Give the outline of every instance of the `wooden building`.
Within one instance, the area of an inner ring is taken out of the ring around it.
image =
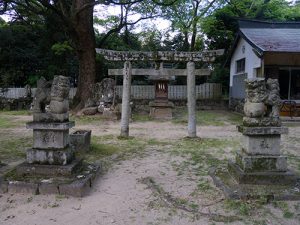
[[[300,104],[300,22],[273,22],[246,20],[239,20],[239,30],[234,43],[230,56],[230,104],[232,108],[237,108],[240,103],[244,99],[245,95],[244,80],[254,78],[276,78],[279,80],[281,97],[283,101],[282,115],[300,116],[299,110]]]

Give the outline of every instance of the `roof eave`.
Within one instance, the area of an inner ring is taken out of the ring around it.
[[[263,49],[258,46],[250,39],[240,30],[239,29],[238,35],[239,35],[253,47],[258,54],[262,56],[265,51],[263,50],[265,49]]]

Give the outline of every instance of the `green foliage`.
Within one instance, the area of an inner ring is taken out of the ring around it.
[[[230,72],[228,68],[225,68],[221,65],[216,65],[216,66],[213,71],[211,75],[208,79],[208,82],[217,83],[221,83],[222,85],[223,94],[227,95],[228,93],[229,82]]]
[[[282,21],[293,20],[299,20],[300,14],[299,5],[291,5],[287,1],[283,0],[259,0],[255,1],[251,0],[231,0],[229,4],[222,5],[203,20],[201,24],[202,31],[206,34],[207,38],[206,43],[210,49],[214,49],[223,48],[227,50],[230,48],[229,43],[233,43],[234,38],[236,33],[238,29],[237,20],[238,18],[249,19],[272,20]]]
[[[75,59],[69,53],[71,49],[69,42],[65,41],[60,42],[62,36],[56,35],[60,32],[52,32],[52,35],[49,34],[53,28],[48,27],[43,21],[30,25],[21,21],[13,21],[4,26],[0,26],[0,86],[4,87],[23,86],[27,84],[34,86],[39,78],[43,76],[47,79],[52,79],[53,75],[58,74],[69,75],[68,72],[75,65],[70,63]],[[53,51],[51,51],[51,45]]]
[[[73,49],[70,45],[68,41],[65,41],[61,43],[54,43],[56,44],[52,45],[51,50],[53,51],[55,55],[59,55],[59,56],[64,54],[69,51],[72,51]]]

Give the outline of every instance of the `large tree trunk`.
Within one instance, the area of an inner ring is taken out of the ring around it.
[[[75,111],[83,108],[85,103],[91,95],[92,91],[91,87],[95,82],[96,72],[96,68],[95,35],[93,25],[93,6],[87,7],[82,10],[73,18],[74,22],[74,30],[71,36],[76,45],[76,52],[78,57],[79,63],[79,71],[77,91],[74,100],[74,107]],[[76,0],[76,10],[81,9],[84,5],[95,2],[94,0]]]

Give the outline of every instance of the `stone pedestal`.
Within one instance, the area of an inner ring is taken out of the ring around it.
[[[289,129],[282,127],[249,127],[241,126],[237,128],[243,135],[242,151],[237,151],[235,163],[229,162],[228,169],[232,176],[234,176],[238,183],[245,184],[286,184],[295,182],[296,177],[287,167],[287,157],[281,155],[280,148],[280,142],[281,134],[286,134]]]
[[[33,129],[33,148],[27,149],[27,162],[30,164],[37,164],[60,165],[65,165],[71,162],[74,158],[74,153],[73,149],[69,145],[69,129],[74,126],[74,122],[34,122],[36,121],[27,123],[26,127],[29,129]]]
[[[172,111],[174,107],[174,105],[172,102],[168,101],[160,101],[156,100],[154,101],[149,103],[150,109],[150,118],[157,119],[165,120],[169,120],[172,119]]]

